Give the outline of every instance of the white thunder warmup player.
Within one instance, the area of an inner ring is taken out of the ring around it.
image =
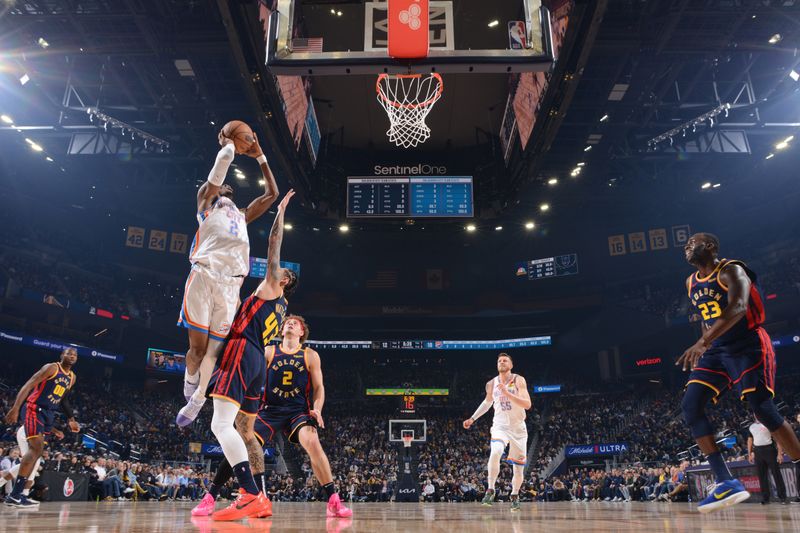
[[[507,460],[513,467],[511,502],[511,512],[520,511],[519,492],[523,481],[527,450],[527,429],[525,424],[526,410],[531,408],[532,403],[527,388],[526,380],[522,376],[510,373],[513,366],[512,358],[504,352],[498,355],[497,366],[498,376],[486,383],[486,397],[471,417],[463,422],[463,427],[468,430],[479,417],[487,412],[491,406],[495,409],[491,431],[491,450],[488,465],[488,485],[486,495],[482,501],[483,505],[492,505],[495,497],[495,484],[499,473],[501,456],[508,445],[509,449]]]
[[[257,140],[254,135],[250,149],[243,153],[258,160],[262,171],[265,187],[264,194],[252,201],[244,211],[240,211],[233,200],[233,189],[223,181],[237,151],[233,142],[219,134],[219,141],[222,146],[206,182],[198,192],[197,198],[199,227],[194,239],[190,253],[191,271],[187,280],[178,325],[188,329],[189,347],[186,356],[184,391],[187,403],[179,412],[176,421],[179,426],[188,426],[197,416],[206,400],[205,394],[222,343],[227,336],[239,305],[240,288],[249,270],[249,242],[247,225],[265,213],[279,195],[276,182]]]

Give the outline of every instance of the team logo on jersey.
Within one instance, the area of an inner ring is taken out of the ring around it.
[[[220,333],[226,334],[230,331],[231,325],[231,324],[227,322],[223,322],[218,329],[219,334]]]
[[[75,487],[73,480],[71,478],[67,478],[64,483],[63,488],[63,494],[65,497],[69,497],[74,493]]]

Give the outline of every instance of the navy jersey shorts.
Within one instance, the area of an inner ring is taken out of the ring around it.
[[[729,389],[733,389],[742,400],[748,393],[760,390],[766,390],[774,396],[776,363],[774,351],[770,337],[763,328],[758,328],[744,338],[723,345],[713,346],[704,353],[690,374],[687,384],[698,383],[713,389],[715,393],[715,400]]]
[[[23,424],[27,440],[39,436],[44,436],[48,434],[52,431],[55,412],[37,405],[26,402],[20,410],[19,420]]]
[[[273,440],[276,432],[281,431],[288,438],[289,442],[298,443],[299,429],[304,426],[317,427],[316,420],[312,417],[307,409],[295,407],[286,407],[264,406],[258,413],[255,422],[254,430],[256,436],[262,445]]]
[[[209,382],[207,396],[224,399],[236,403],[242,412],[249,415],[256,415],[266,382],[266,363],[263,350],[242,338],[235,338],[227,341],[223,355],[218,359],[216,367]]]

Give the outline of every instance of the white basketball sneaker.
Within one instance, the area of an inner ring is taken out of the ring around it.
[[[206,401],[204,397],[203,402],[197,403],[192,399],[190,398],[185,406],[181,408],[176,418],[176,424],[180,427],[185,427],[191,424],[197,417]]]

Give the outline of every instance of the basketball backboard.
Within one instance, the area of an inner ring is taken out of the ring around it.
[[[303,76],[396,73],[510,73],[548,70],[553,62],[553,48],[549,12],[540,0],[431,0],[428,4],[428,51],[426,56],[413,59],[394,59],[388,55],[388,20],[389,6],[387,2],[356,2],[344,0],[339,3],[322,0],[274,0],[268,27],[266,64],[274,74]],[[394,0],[414,3],[422,0]]]

